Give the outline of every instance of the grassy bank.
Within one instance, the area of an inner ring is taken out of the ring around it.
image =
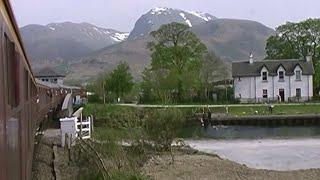
[[[125,106],[113,105],[93,104],[89,104],[85,106],[84,112],[86,115],[93,114],[95,118],[95,124],[96,130],[94,134],[95,138],[99,139],[103,138],[106,134],[112,134],[116,137],[122,139],[126,139],[132,137],[132,133],[135,132],[139,133],[139,129],[134,129],[132,124],[130,124],[130,119],[138,119],[143,116],[157,109],[162,109],[164,108],[144,107]],[[320,114],[320,104],[276,104],[273,109],[272,115],[289,115],[312,114]],[[260,105],[228,106],[228,115],[240,116],[251,115],[270,115],[269,108],[267,105],[258,104]],[[202,131],[200,125],[197,129],[196,123],[191,126],[187,121],[184,126],[182,126],[178,133],[178,137],[183,138],[192,138],[205,137],[205,133]],[[202,112],[202,110],[207,108],[197,107],[180,107],[172,106],[175,108],[179,109],[182,113],[185,118],[191,117],[195,112]],[[219,113],[226,114],[226,107],[210,107],[211,112],[215,113]],[[131,130],[128,133],[128,127]]]

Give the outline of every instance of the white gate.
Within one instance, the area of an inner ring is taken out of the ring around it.
[[[77,135],[78,137],[82,137],[82,139],[87,139],[91,138],[91,119],[89,116],[87,119],[83,119],[77,122],[76,125],[76,129]]]
[[[91,133],[93,129],[93,118],[92,116],[86,117],[88,118],[83,119],[82,112],[83,108],[79,108],[75,113],[73,113],[72,117],[62,118],[60,119],[61,133],[61,140],[63,148],[67,141],[72,145],[74,145],[74,141],[76,137],[79,137],[83,139],[87,139],[91,138]],[[65,138],[67,133],[67,135],[68,139]]]

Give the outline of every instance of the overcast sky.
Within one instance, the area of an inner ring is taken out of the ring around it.
[[[185,10],[195,10],[209,13],[219,18],[231,18],[255,20],[273,28],[287,21],[299,21],[311,17],[320,17],[320,0],[232,0],[11,0],[19,26],[24,26],[30,24],[40,24],[45,25],[49,23],[70,21],[73,22],[88,22],[106,28],[112,28],[123,31],[130,31],[134,26],[135,21],[143,14],[154,7],[168,7],[177,8]]]

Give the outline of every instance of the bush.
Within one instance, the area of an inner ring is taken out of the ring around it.
[[[152,113],[150,115],[145,122],[146,123],[145,127],[145,131],[149,139],[153,142],[156,149],[159,150],[171,150],[171,145],[173,141],[177,136],[178,132],[183,125],[184,119],[182,113],[179,109],[173,108],[167,108],[163,109],[159,109]]]

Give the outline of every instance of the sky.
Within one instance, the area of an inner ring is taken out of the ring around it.
[[[184,10],[192,10],[210,13],[219,18],[229,18],[255,20],[268,26],[274,28],[288,21],[297,22],[309,18],[320,18],[320,0],[10,0],[14,10],[16,18],[20,27],[30,24],[38,24],[45,25],[51,23],[56,23],[69,21],[77,23],[86,22],[105,28],[111,28],[122,31],[128,32],[132,30],[137,19],[152,8],[157,7],[165,7],[176,8]]]

